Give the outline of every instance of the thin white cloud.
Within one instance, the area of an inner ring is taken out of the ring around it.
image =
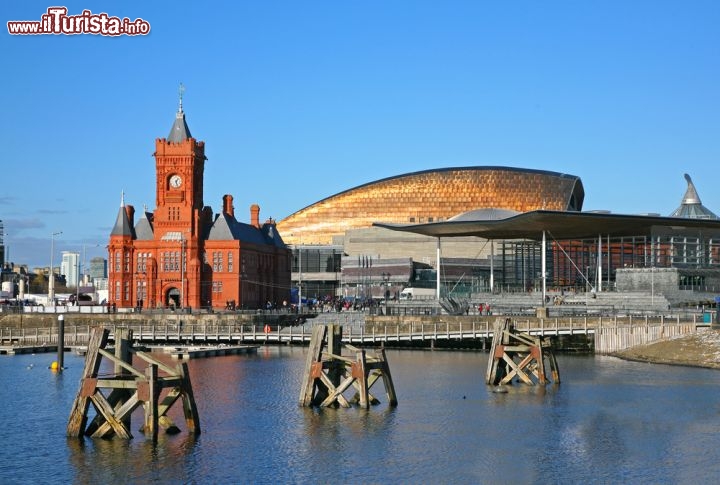
[[[48,215],[66,214],[69,212],[66,210],[57,210],[45,209],[41,209],[37,211],[38,213]]]
[[[15,235],[20,233],[25,230],[39,229],[46,227],[45,223],[41,219],[35,218],[28,219],[5,219],[3,222],[6,233]]]

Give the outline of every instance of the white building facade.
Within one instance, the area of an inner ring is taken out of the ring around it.
[[[79,280],[79,253],[76,252],[62,251],[61,274],[66,276],[66,287],[77,287]]]

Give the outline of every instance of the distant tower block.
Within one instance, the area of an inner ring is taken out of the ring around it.
[[[6,252],[5,248],[4,239],[4,227],[3,222],[4,221],[0,220],[0,267],[4,266],[5,262]]]
[[[557,363],[549,341],[529,334],[516,331],[509,318],[495,324],[487,371],[486,383],[490,385],[498,385],[511,384],[515,378],[529,385],[544,385],[551,382],[559,385],[560,381]],[[552,379],[548,378],[546,371],[546,359],[550,369]]]
[[[353,402],[366,409],[372,404],[380,403],[370,392],[371,387],[382,377],[389,405],[396,406],[397,400],[384,349],[379,350],[374,356],[368,356],[365,350],[356,348],[350,345],[344,346],[355,354],[355,359],[341,355],[342,345],[342,325],[318,325],[314,327],[308,352],[300,396],[300,405],[308,407],[315,405],[323,407],[334,406],[350,407]],[[342,394],[353,386],[356,391],[355,396],[349,400]]]

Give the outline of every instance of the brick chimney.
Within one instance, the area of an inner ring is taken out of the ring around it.
[[[233,199],[232,195],[227,194],[223,196],[223,212],[228,215],[234,218],[234,214]]]
[[[251,225],[257,228],[260,228],[259,217],[260,210],[260,206],[256,204],[252,204],[250,208],[251,221]]]
[[[125,208],[126,214],[130,223],[131,226],[134,226],[134,216],[135,210],[133,206],[131,205],[126,205]]]

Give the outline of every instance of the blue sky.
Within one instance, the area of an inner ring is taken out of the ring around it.
[[[704,205],[720,214],[720,181],[715,173],[720,154],[720,1],[373,1],[239,1],[235,2],[123,1],[38,2],[30,1],[2,2],[1,64],[0,91],[2,156],[0,210],[12,261],[36,266],[48,266],[51,232],[64,231],[55,241],[56,263],[62,250],[78,251],[85,243],[88,257],[103,254],[124,190],[126,203],[154,210],[154,139],[167,137],[176,112],[178,83],[185,84],[184,108],[193,137],[206,142],[205,203],[218,212],[223,194],[232,193],[237,218],[248,222],[250,204],[261,205],[261,218],[281,219],[318,200],[363,183],[413,171],[455,166],[497,165],[555,171],[581,176],[586,192],[584,210],[669,214],[678,206],[686,187],[683,172],[692,176]],[[53,5],[65,5],[71,15],[83,10],[150,22],[150,35],[114,38],[91,35],[12,36],[5,27],[8,20],[37,20]]]

